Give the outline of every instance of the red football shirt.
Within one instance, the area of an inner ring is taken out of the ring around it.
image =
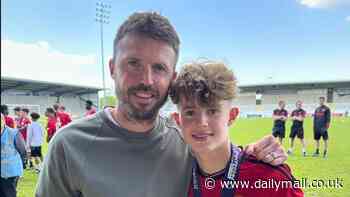
[[[57,119],[54,117],[50,117],[48,118],[47,127],[47,141],[49,142],[52,137],[53,137],[57,129]]]
[[[15,123],[13,118],[9,116],[5,116],[5,123],[8,127],[13,128],[15,128]]]
[[[250,157],[250,159],[244,160],[240,165],[237,180],[232,184],[236,184],[234,188],[236,188],[234,195],[236,197],[282,197],[299,197],[304,196],[303,192],[300,188],[286,187],[282,188],[281,184],[288,185],[280,181],[287,181],[291,180],[291,173],[290,168],[286,165],[282,165],[275,167],[269,165],[258,161],[254,158]],[[200,174],[199,177],[200,179],[201,197],[219,197],[221,196],[224,172],[223,172],[216,175],[208,177]],[[194,197],[193,190],[193,182],[191,182],[191,187],[189,187],[188,196],[190,197]],[[277,188],[276,184],[280,184],[279,188]],[[212,180],[216,181],[214,185]],[[207,182],[207,188],[206,185],[206,180]]]
[[[56,112],[56,115],[60,121],[61,125],[59,126],[62,127],[66,125],[72,121],[72,120],[69,114],[65,112]]]
[[[27,128],[30,123],[31,125],[31,122],[29,118],[27,117],[23,117],[25,118],[20,118],[19,122],[17,126],[18,129],[19,127],[19,130],[22,135],[24,140],[26,141],[27,133]]]

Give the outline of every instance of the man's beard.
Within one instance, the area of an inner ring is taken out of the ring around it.
[[[154,89],[150,86],[147,86],[143,84],[139,84],[141,85],[131,87],[127,89],[126,96],[122,94],[121,88],[119,88],[117,84],[115,90],[118,100],[119,104],[118,105],[125,109],[129,118],[135,120],[146,121],[155,119],[161,107],[164,105],[168,98],[168,94],[166,94],[162,100],[160,97],[159,91]],[[131,102],[130,104],[130,97],[137,91],[141,91],[150,91],[158,101],[156,102],[152,108],[146,111],[141,111],[134,106]]]

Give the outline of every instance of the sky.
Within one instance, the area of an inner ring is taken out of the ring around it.
[[[150,0],[107,1],[111,6],[110,22],[103,27],[105,73],[107,88],[113,88],[108,70],[108,60],[112,55],[113,40],[119,26],[131,14],[136,11],[156,11],[169,18],[180,36],[181,41],[180,56],[177,69],[187,62],[200,58],[212,59],[226,62],[233,70],[237,76],[240,85],[320,81],[350,80],[350,0],[258,0],[188,1],[182,0],[174,1]],[[33,0],[29,1],[9,0],[1,0],[1,75],[5,76],[71,84],[102,87],[102,76],[100,26],[95,20],[96,10],[96,1],[88,0],[57,0],[45,1]]]

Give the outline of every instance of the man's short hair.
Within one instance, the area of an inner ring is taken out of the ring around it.
[[[87,100],[86,103],[87,105],[92,106],[93,104],[94,103],[90,100]]]
[[[325,100],[325,98],[326,97],[322,96],[318,98],[321,99]]]
[[[217,105],[219,101],[224,100],[232,100],[236,97],[237,91],[237,81],[235,76],[232,72],[227,65],[221,62],[211,61],[198,61],[183,66],[179,73],[178,77],[172,85],[170,92],[170,96],[174,104],[179,104],[181,95],[188,99],[192,98],[196,100],[198,104],[205,107]]]
[[[30,115],[33,120],[35,121],[39,119],[40,117],[40,115],[38,113],[34,112],[33,111]]]
[[[16,107],[15,106],[14,111],[17,112],[21,111],[21,108],[20,107]]]
[[[21,108],[21,111],[26,112],[28,114],[29,113],[29,109],[27,108]]]
[[[119,28],[113,43],[113,59],[114,61],[116,56],[117,50],[117,46],[120,40],[128,34],[133,33],[139,35],[166,42],[168,44],[172,47],[176,55],[176,62],[178,58],[179,50],[180,40],[177,33],[175,29],[167,18],[155,12],[136,12],[128,17],[128,18]]]

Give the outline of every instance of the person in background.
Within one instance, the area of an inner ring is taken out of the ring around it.
[[[300,100],[296,102],[296,105],[297,109],[296,109],[291,113],[291,117],[293,121],[293,123],[291,127],[291,131],[289,136],[290,138],[290,147],[287,153],[290,154],[292,154],[294,146],[294,142],[296,135],[300,140],[301,142],[303,147],[302,149],[302,153],[305,158],[306,154],[306,147],[304,139],[304,132],[303,123],[306,115],[306,111],[302,109],[302,100],[301,102]]]
[[[96,112],[96,108],[94,106],[92,101],[91,100],[87,100],[85,104],[86,104],[86,111],[85,116],[89,116],[95,114]]]
[[[44,131],[41,125],[38,121],[40,117],[39,113],[34,112],[30,114],[32,121],[32,123],[28,126],[27,133],[27,143],[26,141],[27,146],[27,150],[30,154],[30,156],[29,160],[35,159],[34,160],[34,168],[37,173],[39,173],[41,168],[41,164],[43,160],[41,147],[44,139]]]
[[[54,111],[55,109],[58,124],[58,128],[60,128],[68,124],[72,121],[70,114],[69,114],[65,111],[65,107],[61,104],[60,104],[57,103],[53,105]]]
[[[14,118],[15,123],[15,127],[16,129],[19,124],[21,117],[20,113],[21,115],[21,108],[19,107],[15,107],[14,110],[15,117]]]
[[[325,104],[325,97],[320,97],[319,100],[319,107],[316,108],[314,115],[313,123],[314,129],[314,139],[316,143],[316,150],[314,154],[312,155],[315,157],[319,156],[319,151],[320,143],[319,141],[322,136],[324,143],[324,148],[323,157],[325,158],[327,154],[328,142],[328,138],[329,138],[328,134],[328,130],[330,125],[331,117],[331,112],[329,108]]]
[[[23,158],[27,156],[26,155],[25,143],[23,139],[17,129],[11,128],[5,125],[5,117],[1,112],[1,168],[0,187],[0,191],[1,197],[16,197],[17,193],[16,189],[18,180],[23,174],[23,165],[21,157]]]
[[[29,109],[25,108],[21,108],[20,115],[20,119],[18,124],[17,127],[22,135],[24,140],[26,141],[27,137],[27,128],[31,122],[28,116],[29,112]]]
[[[288,117],[288,113],[286,109],[285,111],[285,102],[281,100],[278,103],[279,108],[275,109],[273,112],[273,117],[274,123],[272,135],[277,138],[278,136],[280,144],[283,144],[283,139],[285,136],[285,123]]]
[[[61,105],[60,105],[58,109],[59,113],[59,116],[61,120],[61,127],[62,127],[70,123],[71,121],[72,123],[72,119],[70,114],[65,111],[65,106]]]
[[[8,107],[7,105],[1,105],[1,112],[4,116],[5,120],[5,124],[9,127],[11,128],[15,128],[15,122],[13,118],[9,116]]]
[[[47,108],[45,114],[46,115],[48,119],[46,128],[47,130],[47,142],[49,143],[52,138],[56,132],[58,128],[57,127],[57,120],[56,113],[53,108]]]

